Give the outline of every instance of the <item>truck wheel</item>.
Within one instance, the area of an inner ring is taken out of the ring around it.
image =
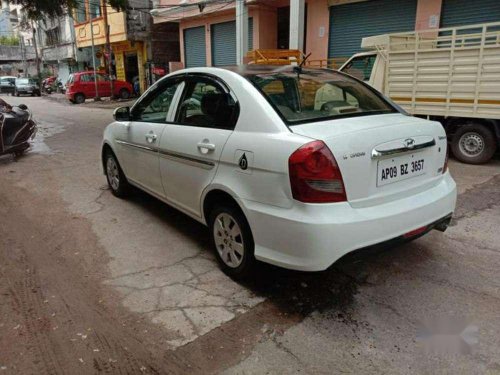
[[[485,126],[481,124],[475,124],[471,123],[458,127],[452,139],[451,148],[454,155],[457,159],[465,163],[472,164],[481,164],[490,160],[495,153],[497,144],[494,134]]]

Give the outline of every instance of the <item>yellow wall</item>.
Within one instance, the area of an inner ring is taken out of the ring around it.
[[[113,43],[127,40],[126,31],[125,13],[121,12],[117,12],[107,5],[108,19],[108,23],[110,27],[110,42]],[[92,46],[90,27],[90,21],[82,23],[75,23],[75,27],[76,43],[78,48],[87,47]],[[92,20],[94,32],[94,45],[102,45],[106,43],[104,21],[103,17],[99,17]]]
[[[136,42],[132,45],[130,42],[127,41],[123,42],[112,44],[113,52],[115,56],[116,72],[116,78],[119,80],[126,80],[125,61],[124,54],[128,52],[136,52],[137,54],[139,76],[140,88],[141,92],[144,92],[146,85],[146,81],[144,65],[147,58],[145,52],[145,47],[144,43],[140,42]]]

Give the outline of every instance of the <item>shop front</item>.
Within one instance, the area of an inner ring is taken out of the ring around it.
[[[135,42],[127,41],[115,43],[111,45],[114,57],[115,64],[116,78],[119,80],[124,80],[134,85],[135,80],[139,80],[140,93],[144,92],[146,88],[146,84],[145,65],[147,53],[145,43],[137,41]]]

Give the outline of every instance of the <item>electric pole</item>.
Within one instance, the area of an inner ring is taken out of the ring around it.
[[[93,21],[91,20],[90,22],[91,40],[92,64],[93,63],[94,78],[95,92],[94,101],[100,101],[99,92],[98,94],[98,89],[96,65],[95,46],[94,40]]]
[[[106,0],[102,0],[102,4],[104,24],[106,39],[106,51],[105,55],[106,67],[108,74],[110,78],[111,100],[114,98],[114,81],[112,71],[112,54],[110,42],[110,30],[108,22],[108,17]],[[107,58],[106,56],[107,53]]]
[[[40,63],[37,46],[37,33],[35,28],[33,22],[31,22],[32,31],[33,39],[33,44],[35,52],[36,63],[37,73],[38,84],[41,85],[41,78]]]

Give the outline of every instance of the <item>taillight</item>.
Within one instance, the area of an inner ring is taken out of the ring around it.
[[[448,164],[449,150],[447,146],[446,151],[445,160],[442,173],[445,174],[448,168]]]
[[[301,147],[292,154],[289,159],[289,173],[293,198],[299,201],[309,203],[326,203],[347,201],[347,199],[341,172],[333,155],[329,149],[323,142],[318,140],[306,144]]]

